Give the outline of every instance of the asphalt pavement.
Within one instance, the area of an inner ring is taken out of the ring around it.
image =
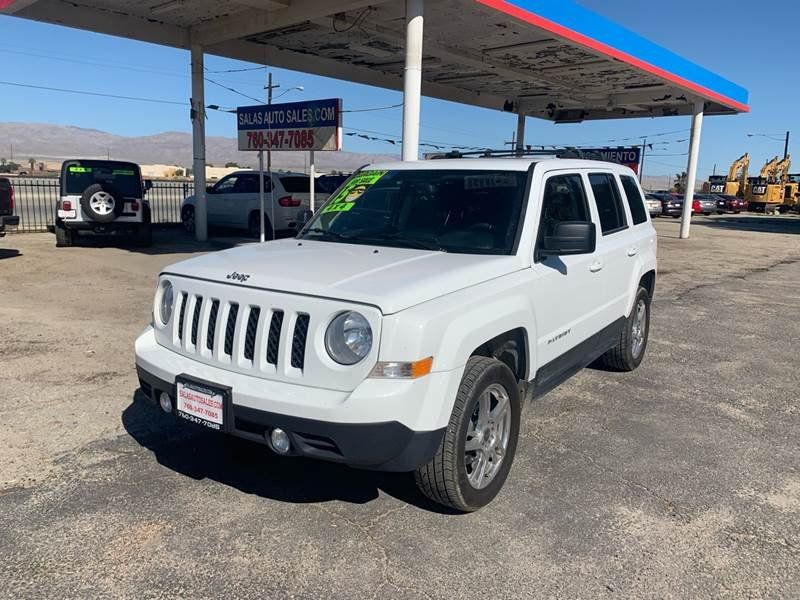
[[[0,241],[0,532],[0,598],[213,598],[399,598],[800,597],[800,217],[717,216],[697,219],[689,241],[677,240],[678,221],[659,218],[659,269],[648,352],[641,369],[627,375],[588,369],[530,406],[525,414],[518,454],[505,489],[489,507],[470,515],[449,514],[416,493],[411,476],[365,472],[320,462],[278,458],[263,447],[230,441],[174,422],[140,400],[133,364],[133,340],[150,318],[156,274],[163,266],[208,250],[171,231],[157,232],[155,248],[145,250],[99,245],[55,250],[51,234],[12,234]]]

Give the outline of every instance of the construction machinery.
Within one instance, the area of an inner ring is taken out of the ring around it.
[[[748,170],[750,163],[749,153],[745,154],[733,162],[730,167],[727,176],[723,175],[713,175],[709,177],[708,181],[703,184],[703,193],[720,194],[743,197],[746,185]]]
[[[798,201],[798,185],[797,178],[789,175],[789,170],[791,166],[791,159],[790,155],[780,160],[777,156],[765,164],[758,177],[751,177],[747,179],[747,186],[745,192],[745,199],[749,204],[749,210],[768,213],[777,212],[783,212],[793,207]]]

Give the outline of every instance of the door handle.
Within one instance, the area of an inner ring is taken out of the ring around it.
[[[604,264],[598,261],[594,261],[596,262],[591,263],[589,267],[590,272],[598,272],[603,269]]]
[[[638,248],[636,247],[632,247],[627,250],[627,255],[628,257],[632,257],[638,254]]]

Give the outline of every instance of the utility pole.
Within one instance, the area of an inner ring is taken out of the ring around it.
[[[511,141],[508,141],[504,142],[504,145],[510,145],[512,149],[516,149],[516,131],[512,132],[512,137]]]
[[[712,176],[716,176],[716,171],[717,165],[718,164],[714,163],[713,168]]]
[[[264,183],[263,160],[263,149],[259,153],[259,183],[260,205],[260,242],[265,242],[264,203]],[[270,183],[270,195],[271,213],[270,222],[272,233],[272,239],[275,239],[274,193],[274,186],[272,185],[271,166],[271,137],[268,132],[271,128],[271,124],[268,120],[268,129],[267,170]],[[273,84],[272,73],[268,72],[268,82],[265,88],[267,91],[267,105],[272,105],[273,89],[280,87],[278,84]]]
[[[788,130],[786,133],[785,139],[784,158],[785,160],[788,156],[788,149],[789,145],[790,133]]]
[[[643,139],[641,156],[640,163],[639,178],[640,184],[644,185],[644,177],[645,157],[647,145],[647,138],[645,137],[641,139]]]

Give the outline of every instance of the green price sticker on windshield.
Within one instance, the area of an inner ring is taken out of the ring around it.
[[[75,166],[70,166],[67,170],[71,173],[90,173],[92,172],[92,168],[87,167]]]
[[[388,171],[363,171],[350,179],[347,183],[331,200],[322,211],[322,214],[338,212],[347,212],[351,210],[359,198],[373,185],[385,175]]]

